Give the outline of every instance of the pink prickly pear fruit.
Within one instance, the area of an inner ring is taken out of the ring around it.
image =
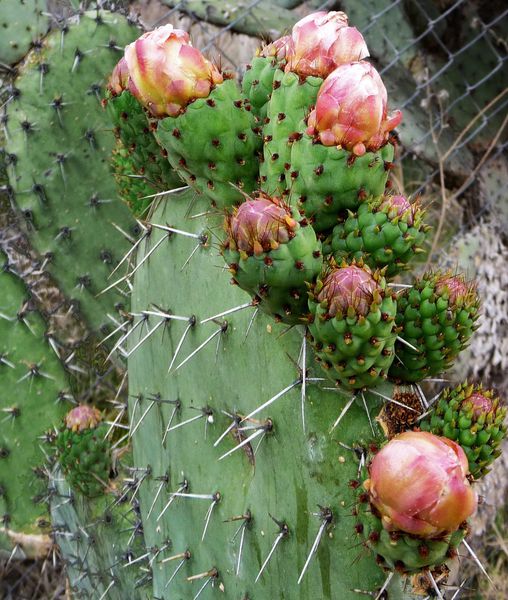
[[[169,24],[146,33],[126,47],[124,57],[128,73],[128,89],[137,99],[155,117],[176,116],[182,112],[189,103],[198,98],[207,97],[214,85],[223,82],[223,77],[219,70],[196,49],[192,47],[188,33]],[[124,72],[122,64],[114,80],[123,81]]]
[[[291,71],[303,76],[315,76],[324,78],[338,66],[353,61],[357,61],[370,56],[363,36],[356,28],[348,26],[348,19],[346,13],[333,11],[329,12],[322,11],[311,14],[297,22],[293,28],[287,54],[288,63],[285,71]]]
[[[359,157],[367,151],[376,151],[387,142],[389,134],[401,121],[402,113],[398,110],[389,115],[387,113],[387,92],[381,78],[375,68],[367,62],[361,61],[338,66],[325,80],[319,91],[315,108],[309,116],[307,134],[318,137],[324,146],[341,146]]]
[[[294,231],[297,224],[291,215],[291,211],[282,201],[277,198],[262,194],[257,199],[248,199],[226,219],[226,228],[228,232],[228,239],[229,248],[246,254],[259,256],[265,252],[277,249],[281,243],[286,243],[294,237]]]
[[[355,264],[335,269],[324,279],[322,287],[317,296],[318,302],[327,304],[327,313],[331,318],[338,314],[347,315],[351,314],[365,316],[369,313],[373,302],[381,303],[380,286],[370,271]]]
[[[390,531],[401,531],[423,538],[433,538],[455,532],[463,522],[475,512],[477,505],[477,496],[470,484],[467,477],[469,470],[467,457],[462,448],[452,440],[423,431],[409,431],[392,438],[373,459],[369,468],[370,478],[363,483],[369,494],[371,503],[379,513],[384,527]]]
[[[102,419],[100,411],[96,408],[88,405],[80,404],[69,411],[65,418],[65,424],[68,429],[79,432],[89,429],[95,429]]]

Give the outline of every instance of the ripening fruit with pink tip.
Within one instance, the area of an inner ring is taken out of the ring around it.
[[[89,429],[95,429],[102,419],[100,411],[96,408],[89,405],[80,404],[69,411],[65,418],[65,424],[67,429],[78,432]]]
[[[367,151],[375,151],[386,144],[390,132],[401,122],[402,114],[398,109],[388,116],[387,109],[387,92],[381,78],[375,68],[367,62],[361,61],[343,65],[334,70],[324,82],[319,91],[315,108],[309,116],[307,134],[318,137],[321,143],[326,146],[339,146],[348,150],[359,157]]]
[[[270,198],[262,193],[259,198],[249,199],[240,205],[226,221],[226,227],[229,233],[229,246],[243,254],[260,256],[264,252],[277,249],[281,243],[286,243],[295,236],[296,222],[291,215],[290,209],[277,198]]]
[[[370,272],[354,264],[332,270],[324,280],[322,288],[317,296],[317,300],[327,306],[327,313],[330,317],[334,317],[339,313],[343,315],[347,314],[366,316],[369,312],[370,307],[373,302],[381,303],[381,298],[379,294],[379,285]]]
[[[477,496],[467,478],[469,471],[468,460],[462,448],[454,441],[425,432],[405,432],[390,440],[373,459],[369,467],[370,477],[363,483],[368,492],[371,503],[379,513],[385,528],[390,531],[401,531],[423,538],[433,538],[455,532],[462,523],[475,512],[477,505]]]
[[[303,76],[315,76],[324,78],[340,65],[353,61],[357,61],[369,56],[369,52],[363,36],[356,28],[348,26],[348,19],[346,13],[334,11],[329,12],[321,11],[307,16],[296,23],[293,28],[286,53],[287,63],[286,72],[291,71]]]
[[[137,99],[154,117],[176,116],[181,113],[189,103],[198,98],[207,97],[214,85],[222,82],[223,78],[219,70],[196,49],[192,47],[188,33],[168,24],[144,34],[138,39],[126,47],[124,56],[128,71],[128,89]]]

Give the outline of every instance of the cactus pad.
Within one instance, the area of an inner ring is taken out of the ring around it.
[[[4,266],[0,271],[0,387],[2,391],[0,402],[3,420],[0,433],[0,512],[3,523],[0,535],[0,546],[8,546],[10,532],[39,535],[46,532],[49,526],[46,504],[45,454],[51,450],[45,443],[46,433],[66,413],[66,399],[70,398],[68,377],[45,337],[45,325],[39,314],[33,311],[22,282]],[[4,255],[0,253],[0,260],[4,260]]]
[[[374,556],[368,557],[358,548],[358,561],[352,561],[356,539],[347,514],[354,495],[341,484],[356,474],[357,462],[353,452],[338,450],[336,438],[327,431],[345,404],[341,391],[329,392],[307,382],[304,404],[306,426],[302,432],[298,364],[304,333],[295,327],[280,338],[284,328],[260,313],[252,320],[254,307],[206,320],[245,302],[244,292],[229,286],[227,274],[216,271],[217,257],[213,247],[202,247],[183,268],[193,245],[187,236],[175,235],[151,255],[135,275],[132,309],[137,312],[153,305],[168,307],[174,315],[196,317],[187,323],[170,319],[143,342],[129,357],[130,415],[135,465],[150,465],[152,475],[138,488],[147,547],[158,546],[169,536],[176,553],[190,552],[188,559],[153,566],[153,596],[195,597],[201,587],[220,589],[225,600],[243,598],[334,597],[339,592],[344,600],[357,598],[353,590],[380,587],[385,575],[374,567]],[[198,219],[186,216],[193,194],[180,194],[171,205],[162,203],[153,216],[153,223],[170,222],[181,231],[199,233],[203,228]],[[336,433],[346,445],[358,444],[369,427],[364,408],[354,403]],[[317,550],[302,575],[308,555],[321,527],[321,535]],[[150,317],[147,331],[131,341],[133,348],[161,319]],[[148,516],[161,482],[159,478],[169,472],[169,478]],[[162,237],[156,230],[143,252],[149,252]],[[390,588],[394,598],[400,597],[400,584],[396,575]],[[191,209],[199,214],[207,204],[202,198]],[[307,348],[300,360],[311,369]],[[271,558],[264,564],[277,539]],[[275,397],[263,410],[258,408]]]
[[[46,33],[49,27],[49,19],[46,13],[47,7],[46,0],[4,0],[0,0],[0,25],[2,33],[0,37],[0,63],[11,65],[21,60],[31,47],[40,41],[41,37]]]
[[[21,68],[15,83],[18,95],[8,104],[6,125],[9,135],[6,145],[9,181],[15,193],[16,203],[30,233],[31,243],[40,254],[48,259],[48,268],[68,298],[78,304],[94,330],[108,322],[107,315],[117,303],[125,302],[124,296],[114,290],[96,297],[107,285],[111,270],[129,248],[129,242],[117,227],[128,236],[136,236],[136,225],[125,206],[117,199],[114,181],[110,174],[108,162],[114,142],[108,118],[100,106],[101,86],[118,59],[118,47],[131,40],[136,31],[122,16],[93,11],[82,15],[63,32],[57,31],[50,34],[37,52],[32,52]]]

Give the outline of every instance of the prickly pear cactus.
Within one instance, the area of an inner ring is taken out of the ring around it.
[[[97,498],[91,499],[78,493],[68,483],[62,473],[57,467],[52,471],[49,486],[49,493],[52,522],[52,538],[59,546],[62,552],[70,582],[70,586],[75,597],[100,598],[111,600],[121,600],[128,598],[134,600],[146,600],[151,596],[147,588],[148,576],[140,570],[139,562],[134,562],[134,554],[141,554],[143,546],[140,537],[136,507],[131,504],[131,491],[127,481],[122,485],[122,481],[128,480],[130,475],[127,469],[129,462],[129,456],[124,456],[122,461],[124,468],[119,466],[108,492]]]
[[[49,20],[47,12],[47,0],[0,0],[0,25],[2,32],[0,39],[0,63],[7,65],[14,64],[24,57],[32,45],[36,46],[49,28]]]
[[[356,477],[359,463],[353,448],[371,442],[374,437],[360,396],[334,432],[329,431],[350,398],[342,390],[325,391],[312,362],[302,326],[287,331],[253,306],[228,314],[228,310],[245,304],[245,293],[230,286],[227,273],[217,270],[218,256],[212,244],[156,229],[138,259],[162,242],[137,274],[132,300],[134,312],[140,314],[155,305],[165,309],[159,316],[149,315],[144,331],[132,336],[129,364],[131,428],[135,465],[151,467],[151,474],[140,487],[139,495],[147,547],[159,546],[166,537],[172,538],[175,553],[188,551],[190,555],[174,578],[176,563],[166,563],[153,571],[155,597],[193,597],[203,585],[216,586],[225,592],[224,598],[335,598],[338,589],[342,598],[356,598],[353,588],[374,589],[383,583],[383,573],[376,569],[374,557],[361,550],[350,514],[355,495],[344,483]],[[152,217],[154,225],[169,222],[177,229],[198,237],[207,227],[206,222],[191,217],[207,209],[205,201],[194,202],[192,193],[178,195],[170,205],[162,204]],[[375,396],[366,394],[370,412],[375,413],[378,403]],[[315,555],[311,550],[319,532],[319,542]],[[199,248],[182,270],[195,245]],[[149,333],[154,332],[135,350],[135,346]],[[308,555],[312,559],[302,576]],[[169,473],[164,485],[160,478]]]
[[[505,411],[486,392],[479,401],[461,387],[431,406],[415,382],[448,369],[473,333],[478,312],[477,289],[455,274],[428,274],[400,292],[392,279],[418,249],[426,228],[421,215],[398,196],[386,196],[400,111],[388,114],[386,88],[367,56],[365,40],[340,11],[306,17],[287,35],[262,50],[243,86],[202,56],[185,33],[167,25],[130,44],[114,72],[117,137],[115,160],[117,177],[177,172],[189,186],[153,203],[138,240],[126,207],[119,206],[105,171],[114,139],[101,140],[107,112],[96,113],[100,86],[132,32],[120,17],[99,12],[84,15],[59,36],[53,35],[25,62],[7,107],[7,161],[11,186],[36,248],[45,255],[69,296],[79,300],[95,328],[101,326],[115,302],[122,320],[107,338],[128,361],[128,397],[122,397],[126,374],[110,403],[120,411],[100,424],[101,412],[91,405],[78,405],[62,420],[49,412],[56,436],[51,479],[44,498],[50,501],[54,536],[66,560],[73,591],[89,598],[201,598],[219,591],[225,599],[357,598],[360,593],[406,600],[421,591],[440,594],[438,586],[465,539],[478,499],[473,480],[486,471],[506,430],[499,425]],[[132,291],[130,312],[116,291],[97,301],[113,266],[136,260],[125,287]],[[14,331],[13,353],[28,334],[19,328],[26,311],[11,319],[13,301],[9,301],[5,328]],[[46,353],[14,385],[45,379]],[[341,225],[362,242],[343,248]],[[17,363],[3,353],[0,366],[15,370]],[[32,352],[45,342],[42,329],[36,331]],[[47,380],[54,384],[63,371],[58,362]],[[9,459],[13,436],[6,439],[1,461]],[[24,412],[6,410],[14,425]],[[130,117],[121,117],[124,100]],[[403,391],[392,383],[408,382]],[[326,62],[327,72],[313,70]],[[81,173],[90,168],[85,186]]]
[[[20,74],[14,83],[15,91],[7,107],[5,127],[8,133],[5,147],[9,179],[18,209],[24,219],[34,248],[48,260],[48,268],[68,297],[78,303],[93,328],[97,330],[108,321],[107,313],[114,310],[114,304],[125,304],[125,297],[114,289],[99,295],[113,280],[109,279],[111,272],[129,246],[129,241],[137,236],[137,225],[130,216],[128,208],[118,200],[108,164],[114,142],[108,117],[100,106],[102,87],[118,59],[118,50],[133,38],[136,30],[120,15],[93,11],[73,20],[63,32],[55,31],[46,37],[38,50],[31,53],[20,69]]]
[[[34,311],[29,297],[21,281],[10,270],[4,254],[0,253],[3,267],[0,271],[0,359],[0,409],[3,416],[0,431],[0,510],[2,522],[0,533],[0,547],[16,546],[31,547],[36,553],[38,544],[47,545],[43,537],[49,533],[50,527],[46,504],[47,496],[46,460],[51,451],[46,434],[62,417],[71,398],[68,377],[45,336],[45,325],[40,315]]]

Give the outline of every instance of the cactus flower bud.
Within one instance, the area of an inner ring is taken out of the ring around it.
[[[492,412],[494,407],[493,399],[479,392],[475,392],[465,399],[462,404],[462,408],[466,410],[471,410],[473,415],[475,419],[479,419],[479,418]]]
[[[192,46],[187,32],[177,29],[168,24],[144,34],[125,48],[125,58],[129,75],[128,89],[155,117],[176,116],[191,102],[197,98],[207,97],[214,85],[223,81],[223,77],[217,68]]]
[[[345,13],[333,11],[329,12],[322,11],[311,14],[297,22],[293,28],[287,54],[288,63],[285,71],[291,71],[303,76],[316,76],[324,78],[338,66],[350,62],[360,60],[370,55],[363,37],[356,28],[348,26],[348,19]]]
[[[82,404],[75,407],[69,411],[65,418],[65,422],[67,429],[80,432],[89,429],[95,429],[102,419],[100,411],[96,408],[91,406]]]
[[[376,151],[386,143],[390,132],[401,122],[402,115],[399,110],[387,116],[387,94],[386,89],[376,69],[368,63],[361,61],[340,66],[331,73],[324,82],[319,91],[315,108],[309,116],[307,134],[318,136],[324,146],[340,146],[361,157],[367,151]]]
[[[466,281],[464,275],[445,275],[439,279],[436,285],[436,292],[440,295],[448,294],[448,300],[451,305],[455,305],[463,302],[473,294],[476,294],[476,285]]]
[[[291,42],[291,36],[284,36],[280,38],[269,44],[264,45],[257,53],[260,56],[267,58],[273,57],[278,60],[282,60],[286,58]]]
[[[258,256],[265,252],[276,249],[282,243],[287,243],[294,235],[294,229],[297,223],[292,217],[289,209],[278,199],[262,195],[256,199],[249,199],[241,205],[227,221],[226,226],[228,230],[230,239],[229,244],[240,251],[250,255],[254,254]]]
[[[384,199],[379,208],[386,211],[390,219],[398,217],[404,218],[406,223],[411,227],[414,223],[414,218],[416,205],[412,204],[402,195],[395,195],[393,196],[389,196]]]
[[[468,461],[466,455],[460,446],[451,440],[425,432],[405,432],[393,438],[373,459],[369,468],[370,478],[365,481],[364,486],[368,491],[371,503],[379,513],[386,530],[398,530],[424,538],[432,538],[454,532],[477,508],[477,495],[468,482]]]
[[[374,299],[375,292],[380,289],[378,284],[369,271],[355,265],[351,265],[335,269],[323,280],[323,286],[317,297],[318,302],[328,302],[328,315],[334,317],[337,313],[348,314],[348,309],[353,309],[356,314],[365,316],[369,313],[370,307]]]
[[[116,96],[120,94],[128,88],[129,74],[127,65],[126,61],[124,57],[122,57],[115,67],[111,75],[107,86],[112,95]]]

